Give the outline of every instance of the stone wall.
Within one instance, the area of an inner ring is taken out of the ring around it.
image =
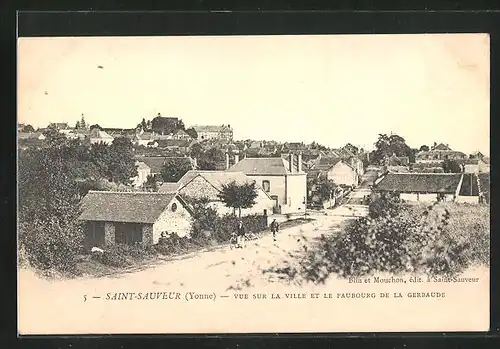
[[[151,224],[145,224],[143,225],[142,226],[142,235],[143,243],[149,244],[153,244],[154,242],[153,225]]]
[[[205,179],[202,176],[198,176],[195,178],[184,187],[180,190],[179,194],[182,196],[197,198],[207,197],[211,200],[218,200],[217,196],[218,192],[216,188],[215,188]]]
[[[175,197],[169,205],[156,221],[153,226],[153,243],[157,243],[160,237],[162,232],[171,233],[175,233],[181,237],[185,236],[190,233],[192,225],[193,220],[191,215],[183,205]],[[176,206],[175,210],[172,210],[172,204]]]
[[[105,241],[105,245],[110,245],[115,244],[115,227],[114,223],[110,222],[106,222],[104,227],[105,231],[104,233]]]

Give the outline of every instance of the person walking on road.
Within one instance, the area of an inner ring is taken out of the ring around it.
[[[274,241],[276,241],[276,233],[278,233],[279,227],[279,225],[275,218],[271,224],[271,230],[273,237]]]
[[[241,219],[238,221],[237,230],[237,248],[242,248],[244,247],[245,239],[245,228]]]

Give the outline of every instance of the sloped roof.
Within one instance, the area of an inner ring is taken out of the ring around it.
[[[231,172],[242,172],[247,175],[284,175],[289,173],[288,168],[288,161],[280,157],[262,158],[248,158],[248,157],[241,160],[236,164],[231,167],[226,171]],[[296,162],[294,160],[294,165]]]
[[[393,156],[388,158],[388,164],[391,166],[401,166],[408,165],[409,163],[409,157],[401,157]]]
[[[158,192],[165,193],[175,193],[180,188],[180,184],[177,182],[165,182],[158,188]]]
[[[18,135],[18,139],[27,139],[31,138],[31,134],[33,133],[27,132],[19,132]]]
[[[165,162],[165,157],[161,156],[137,156],[136,159],[138,161],[144,162],[146,165],[150,167],[152,173],[160,173],[163,166]]]
[[[426,156],[431,155],[437,154],[446,156],[447,155],[464,157],[467,155],[464,153],[459,151],[449,150],[431,150],[429,151],[422,151],[416,154],[416,158],[420,159]]]
[[[156,139],[156,141],[159,147],[188,147],[190,146],[190,142],[189,140],[177,139]]]
[[[137,169],[150,169],[148,165],[145,163],[141,161],[136,161],[135,165],[139,168]]]
[[[390,191],[422,193],[455,193],[461,178],[461,174],[446,174],[412,173],[389,173],[382,178],[375,187],[376,190],[385,191]]]
[[[449,151],[453,150],[450,147],[442,143],[440,143],[440,144],[433,148],[433,150]]]
[[[192,138],[190,135],[183,130],[181,129],[178,130],[172,134],[179,136],[179,135],[182,136],[186,136]]]
[[[93,138],[114,138],[106,132],[98,129],[99,128],[95,128],[90,131],[90,137]]]
[[[157,220],[161,213],[167,209],[170,203],[176,195],[172,193],[134,192],[117,192],[95,191],[90,191],[83,199],[81,205],[82,212],[79,218],[80,220],[114,222],[143,223],[153,223]]]
[[[153,140],[153,134],[150,132],[145,132],[141,134],[136,134],[137,139],[142,140]]]
[[[337,157],[321,157],[313,168],[319,170],[324,171],[328,170],[334,166],[341,161],[342,161],[342,159]]]

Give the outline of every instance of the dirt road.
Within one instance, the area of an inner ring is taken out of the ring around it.
[[[228,245],[219,249],[160,263],[147,269],[110,277],[46,281],[25,270],[19,270],[18,295],[19,332],[25,334],[179,333],[280,332],[382,331],[441,330],[479,330],[487,327],[489,303],[489,285],[488,270],[474,271],[471,275],[480,276],[480,283],[457,285],[450,284],[391,284],[355,283],[332,276],[325,285],[293,285],[277,279],[277,274],[263,272],[271,268],[283,267],[297,259],[321,234],[334,232],[347,218],[340,212],[346,208],[341,207],[334,210],[327,210],[327,215],[315,213],[313,222],[280,231],[276,244],[269,234],[260,240],[248,242],[246,248],[231,250]],[[340,295],[350,292],[367,292],[378,296],[381,292],[406,294],[406,292],[437,291],[447,293],[446,298],[434,299],[392,298],[344,299]],[[122,299],[120,295],[132,293],[151,294],[149,299]],[[422,322],[420,316],[433,313]],[[458,325],[455,319],[462,319]]]

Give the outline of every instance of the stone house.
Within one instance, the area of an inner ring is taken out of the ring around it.
[[[306,208],[307,194],[307,183],[306,174],[302,168],[302,164],[301,153],[297,157],[291,153],[288,160],[279,157],[263,158],[244,158],[235,164],[226,171],[231,172],[242,172],[255,181],[274,201],[274,208],[275,212],[288,213],[304,212]]]
[[[416,154],[415,160],[417,164],[418,163],[436,162],[440,161],[449,160],[462,161],[468,158],[465,153],[453,150],[447,145],[441,143],[441,144],[434,146],[428,151],[422,151]]]
[[[481,158],[478,158],[474,159],[467,159],[460,162],[459,163],[462,167],[464,173],[480,173],[489,172],[489,165]]]
[[[232,142],[233,138],[233,131],[230,125],[223,125],[219,126],[215,125],[194,125],[193,127],[198,135],[198,140],[202,141],[205,140],[215,139],[219,140],[223,140],[227,142]]]
[[[209,199],[209,206],[215,209],[221,215],[233,213],[233,209],[228,207],[219,199],[218,195],[222,190],[222,186],[234,181],[238,184],[250,183],[255,181],[241,172],[209,171],[190,170],[176,183],[164,183],[159,187],[159,192],[178,192],[182,197],[203,198]],[[273,213],[274,200],[257,184],[257,196],[253,207],[241,210],[242,216],[255,214],[266,215]]]
[[[191,141],[193,138],[183,130],[181,129],[178,130],[172,134],[171,139],[178,140],[182,140]]]
[[[462,174],[449,174],[427,173],[389,173],[376,180],[373,186],[373,190],[380,193],[387,192],[396,192],[400,194],[401,199],[412,202],[431,202],[439,200],[450,201],[454,201],[459,194],[462,186],[463,177]]]
[[[190,208],[180,196],[174,193],[132,192],[91,191],[82,199],[81,208],[82,212],[78,219],[85,221],[86,247],[111,245],[116,243],[131,244],[137,243],[156,244],[163,233],[175,233],[181,237],[190,234],[193,221]]]
[[[357,186],[359,183],[359,175],[355,168],[354,168],[347,162],[341,158],[337,157],[320,157],[311,167],[308,172],[310,179],[320,176],[324,177],[329,180],[332,180],[336,185]]]

